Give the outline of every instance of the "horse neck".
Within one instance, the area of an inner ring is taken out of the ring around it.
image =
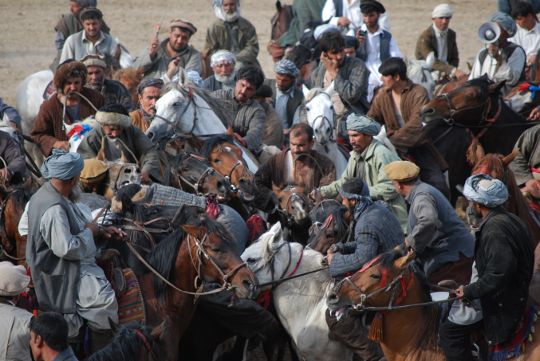
[[[187,239],[188,236],[186,235],[179,249],[174,266],[174,270],[175,286],[183,290],[191,292],[195,292],[195,280],[198,274],[196,269],[193,264],[198,265],[195,253],[192,253],[193,261],[190,255],[190,243]],[[174,290],[171,290],[171,302],[168,304],[170,312],[179,313],[190,319],[195,308],[193,296],[184,294]],[[188,320],[184,321],[189,324]]]
[[[501,102],[501,110],[499,115],[494,122],[495,128],[486,130],[484,134],[480,139],[480,143],[484,146],[485,153],[499,153],[504,155],[508,154],[513,150],[515,143],[519,137],[527,127],[525,119],[511,109],[503,102]],[[523,127],[519,126],[511,126],[498,128],[496,127],[513,124],[519,124],[523,124]]]
[[[193,134],[196,135],[221,134],[225,133],[226,129],[221,120],[212,109],[210,106],[201,96],[194,94],[195,102],[192,102],[188,111],[194,122],[195,120],[195,114],[197,118],[195,126],[193,130]]]

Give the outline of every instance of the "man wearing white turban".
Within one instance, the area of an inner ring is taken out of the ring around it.
[[[54,148],[52,155],[46,159],[42,167],[42,174],[47,181],[32,197],[27,205],[19,226],[20,234],[28,234],[26,253],[26,261],[31,270],[37,299],[42,310],[62,313],[68,324],[70,337],[77,336],[83,323],[87,324],[92,333],[90,349],[94,351],[106,345],[112,337],[110,322],[118,323],[118,308],[114,292],[103,271],[96,263],[96,240],[107,239],[114,235],[123,235],[120,231],[112,227],[103,229],[95,223],[88,207],[74,203],[80,174],[84,164],[81,156],[76,153],[70,153]]]

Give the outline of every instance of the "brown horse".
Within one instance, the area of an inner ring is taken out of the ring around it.
[[[294,242],[298,242],[305,245],[308,239],[310,224],[311,226],[311,221],[309,217],[309,213],[312,207],[311,202],[305,193],[303,188],[301,187],[290,186],[283,189],[273,186],[273,191],[277,197],[279,202],[277,210],[281,224],[290,232],[290,240]]]
[[[331,212],[322,223],[312,223],[309,232],[308,246],[312,249],[323,254],[324,255],[332,245],[338,242],[346,242],[349,234],[349,223],[345,218],[346,208],[342,206]]]
[[[0,191],[0,240],[1,244],[0,255],[0,259],[8,260],[14,263],[21,263],[25,261],[26,240],[26,236],[20,236],[18,229],[18,225],[24,211],[25,206],[31,196],[31,191],[25,186],[21,185],[6,188],[1,186]]]
[[[160,323],[164,317],[167,325],[164,342],[167,347],[167,360],[176,360],[179,341],[188,326],[195,309],[198,296],[203,294],[203,283],[212,282],[220,284],[219,290],[232,289],[237,297],[245,298],[250,296],[256,284],[255,277],[236,253],[236,248],[233,240],[221,225],[203,216],[191,215],[191,218],[168,238],[160,242],[149,256],[149,263],[154,270],[151,274],[154,280],[154,287],[149,287],[148,282],[144,286],[149,322]]]
[[[126,68],[124,69],[120,69],[114,72],[111,79],[118,81],[124,85],[130,94],[132,99],[132,104],[138,104],[138,97],[137,88],[143,78],[144,74],[144,68]]]
[[[359,309],[373,307],[387,308],[374,318],[382,322],[380,324],[372,323],[370,334],[379,336],[381,346],[387,361],[444,361],[445,357],[438,343],[439,308],[434,304],[422,305],[402,309],[388,310],[391,305],[402,306],[420,304],[431,301],[428,288],[424,281],[414,272],[410,264],[415,255],[411,252],[403,257],[399,251],[392,251],[377,257],[371,261],[362,269],[343,281],[337,295],[332,295],[329,305],[333,310],[353,306]],[[526,352],[520,360],[535,361],[540,359],[540,338],[536,337],[532,343],[526,343],[525,348]],[[536,320],[535,326],[539,327],[540,321]]]

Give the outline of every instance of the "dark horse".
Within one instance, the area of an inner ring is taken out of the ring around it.
[[[0,259],[8,260],[14,263],[24,261],[25,257],[26,241],[26,237],[21,236],[18,231],[18,225],[24,210],[26,204],[31,196],[31,192],[25,187],[21,185],[20,186],[0,187],[0,243]]]
[[[313,223],[310,232],[308,243],[310,248],[323,254],[326,254],[328,249],[334,244],[338,242],[347,242],[350,233],[349,224],[344,217],[347,210],[344,206],[341,206],[333,210],[322,223]]]
[[[533,125],[509,108],[502,100],[499,92],[505,82],[493,83],[486,76],[468,81],[461,86],[449,92],[436,97],[423,107],[422,111],[423,121],[426,125],[424,131],[447,161],[449,165],[449,179],[452,203],[454,204],[459,194],[455,186],[463,183],[471,171],[471,166],[480,157],[477,152],[482,149],[487,153],[494,153],[507,154],[512,151],[515,143],[523,131]]]

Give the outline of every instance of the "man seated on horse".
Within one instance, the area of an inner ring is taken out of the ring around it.
[[[246,19],[240,15],[240,0],[213,0],[213,7],[214,13],[217,18],[213,24],[208,29],[206,35],[206,39],[203,53],[206,60],[215,52],[221,49],[228,50],[236,55],[237,68],[248,65],[257,66],[261,67],[257,60],[257,56],[259,51],[259,45],[255,27]]]
[[[7,133],[3,131],[0,131],[0,183],[4,183],[4,186],[10,185],[21,184],[25,181],[28,175],[24,154],[22,153],[20,145]]]
[[[429,100],[427,92],[423,86],[413,83],[407,76],[407,66],[402,58],[389,58],[380,66],[379,71],[382,75],[383,87],[377,94],[367,115],[385,125],[388,138],[400,156],[412,160],[420,166],[422,180],[434,186],[447,196],[449,196],[449,190],[443,173],[447,167],[446,162],[433,145],[422,133],[422,123],[420,117],[421,109]]]
[[[526,54],[526,65],[531,66],[536,63],[537,54],[540,49],[540,24],[531,4],[527,2],[519,1],[512,9],[511,15],[517,25],[517,30],[514,36],[508,39],[508,41],[512,42],[522,47]]]
[[[29,327],[30,339],[29,343],[32,356],[34,361],[78,361],[72,349],[68,343],[68,326],[62,315],[56,312],[44,312],[31,319]]]
[[[170,22],[169,37],[160,43],[156,33],[151,41],[148,49],[139,57],[135,59],[133,66],[144,68],[144,78],[161,78],[166,75],[170,69],[193,71],[201,75],[202,70],[201,55],[189,42],[193,34],[197,33],[197,28],[190,22],[180,19],[175,19]]]
[[[391,182],[386,176],[384,172],[384,166],[389,163],[400,159],[396,152],[375,139],[372,138],[380,132],[381,125],[370,117],[354,114],[350,114],[347,119],[347,130],[350,143],[353,149],[350,154],[347,167],[339,179],[328,185],[320,187],[311,194],[311,198],[318,199],[318,194],[325,198],[334,198],[338,195],[339,191],[345,182],[356,177],[360,177],[368,185],[370,195],[373,200],[382,200],[386,202],[400,223],[403,231],[406,231],[407,219],[407,210],[404,199],[397,192]]]
[[[480,35],[484,40],[486,47],[479,52],[475,59],[473,67],[469,76],[469,80],[474,79],[486,74],[490,80],[497,82],[505,80],[505,86],[502,91],[503,95],[514,86],[524,79],[526,60],[526,54],[522,47],[507,40],[516,34],[517,28],[513,19],[507,14],[497,12],[490,18],[490,22],[494,23],[499,27],[500,35],[498,38],[492,36],[493,30],[489,29]]]
[[[321,61],[319,65],[313,72],[311,76],[311,86],[327,89],[331,84],[336,93],[332,95],[335,113],[341,115],[346,111],[361,114],[365,114],[369,108],[369,104],[367,100],[369,72],[364,62],[357,58],[346,57],[344,53],[345,42],[343,36],[337,31],[328,31],[323,34],[319,42],[319,46],[321,51]]]
[[[122,232],[113,227],[101,228],[94,222],[89,208],[76,202],[79,195],[78,187],[79,177],[83,167],[83,160],[79,153],[68,153],[60,149],[54,149],[52,155],[45,160],[41,169],[43,176],[47,181],[32,197],[26,207],[19,225],[19,233],[28,235],[26,261],[34,277],[33,282],[38,302],[41,310],[58,312],[63,314],[69,326],[69,336],[74,337],[78,335],[83,324],[87,324],[91,333],[91,350],[95,351],[110,342],[112,336],[110,321],[118,323],[118,308],[114,292],[102,269],[96,265],[96,243],[114,236],[122,236]]]
[[[394,161],[385,166],[384,170],[387,176],[392,182],[398,193],[402,195],[409,205],[408,226],[405,244],[416,252],[416,256],[427,278],[433,283],[448,279],[452,279],[461,284],[465,284],[470,280],[471,272],[472,258],[474,251],[474,239],[445,196],[435,188],[419,180],[420,168],[415,164],[408,161]]]
[[[440,80],[446,77],[459,77],[465,75],[462,71],[458,69],[459,63],[459,53],[456,41],[456,33],[449,26],[453,13],[453,8],[448,4],[444,3],[436,6],[432,12],[432,25],[422,32],[419,37],[416,45],[415,56],[417,60],[426,60],[429,54],[433,52],[435,56],[435,61],[432,67],[433,71],[438,71]]]
[[[113,161],[120,160],[129,163],[135,163],[141,168],[141,182],[148,183],[152,180],[165,185],[168,180],[165,174],[160,168],[160,159],[158,151],[156,147],[140,129],[133,126],[127,110],[121,104],[112,104],[101,108],[96,114],[96,120],[100,126],[90,131],[83,140],[79,146],[77,151],[81,154],[84,159],[91,159],[96,158],[106,161]]]
[[[27,274],[25,267],[21,265],[17,266],[8,261],[0,262],[0,321],[3,326],[0,332],[0,339],[2,339],[0,346],[0,359],[4,360],[23,361],[31,360],[28,347],[29,333],[28,329],[32,314],[26,310],[16,306],[21,294],[27,291],[30,282],[30,278]]]
[[[24,140],[20,131],[21,129],[21,118],[17,110],[13,107],[4,102],[0,96],[0,130],[9,133],[12,138],[17,142],[23,152],[23,144]]]
[[[281,120],[284,132],[287,134],[292,125],[299,122],[300,112],[300,107],[304,99],[304,95],[300,86],[298,86],[297,79],[300,74],[298,69],[292,61],[287,59],[282,59],[275,64],[274,69],[276,74],[275,79],[269,79],[264,82],[270,86],[273,91],[272,102],[279,119]]]
[[[70,60],[60,65],[54,76],[53,82],[56,89],[56,95],[43,102],[36,117],[33,129],[31,131],[31,135],[34,141],[40,148],[44,156],[49,156],[53,148],[63,149],[67,151],[69,149],[68,138],[66,132],[66,126],[80,121],[90,116],[95,114],[96,110],[104,105],[104,98],[100,93],[92,89],[84,87],[87,77],[87,71],[85,66],[81,62]]]
[[[202,88],[210,91],[214,91],[224,89],[234,89],[236,78],[236,70],[235,72],[236,59],[235,55],[231,52],[227,50],[218,50],[211,56],[210,65],[214,74],[204,80],[203,83]]]
[[[90,54],[100,54],[104,56],[108,65],[118,68],[120,63],[118,63],[121,51],[119,45],[111,35],[101,31],[102,19],[103,16],[101,11],[94,7],[87,7],[81,11],[79,16],[84,29],[69,36],[65,41],[60,59],[60,64],[69,59],[80,60]]]
[[[112,104],[121,104],[129,110],[133,110],[133,105],[131,100],[131,96],[125,86],[118,81],[114,80],[108,78],[107,69],[107,65],[101,56],[95,55],[89,55],[80,60],[87,67],[87,79],[86,86],[101,93],[105,100],[105,105]]]
[[[251,66],[246,66],[238,70],[237,75],[237,80],[234,89],[224,89],[213,92],[212,95],[221,99],[228,100],[232,108],[232,124],[225,125],[232,128],[235,139],[257,156],[261,151],[262,141],[264,130],[265,113],[261,106],[253,99],[256,91],[263,83],[264,79],[264,75],[259,67]]]
[[[482,221],[476,234],[475,261],[479,279],[465,286],[461,285],[455,292],[457,298],[470,301],[480,299],[483,320],[470,324],[459,324],[448,319],[442,323],[440,331],[440,343],[445,353],[447,361],[472,361],[470,335],[475,330],[482,329],[492,352],[496,345],[512,342],[522,322],[526,325],[523,338],[526,339],[529,333],[529,320],[526,311],[529,286],[532,277],[534,256],[530,235],[524,223],[516,216],[506,211],[503,206],[508,197],[508,191],[503,182],[484,174],[478,174],[468,178],[465,184],[463,195],[472,203],[472,209]],[[490,355],[495,359],[507,359],[516,355],[504,354],[504,348],[499,355]],[[515,345],[519,345],[525,340],[521,339]]]
[[[137,88],[138,100],[138,108],[129,113],[133,126],[139,128],[144,134],[149,127],[156,113],[155,105],[161,94],[161,89],[164,84],[163,80],[155,78],[146,78],[141,81]]]
[[[515,151],[517,154],[513,161],[509,164],[509,168],[513,171],[517,185],[521,188],[522,193],[528,198],[533,209],[540,212],[540,206],[537,204],[540,199],[540,148],[537,141],[540,134],[540,125],[537,125],[524,131],[516,142]]]

